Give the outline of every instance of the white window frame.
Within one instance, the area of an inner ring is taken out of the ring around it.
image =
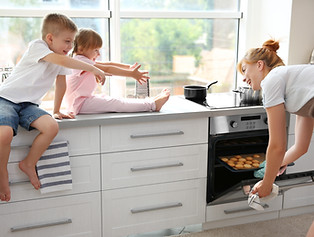
[[[21,8],[0,8],[0,17],[43,17],[52,12],[56,12],[67,15],[68,17],[89,18],[101,18],[109,20],[109,59],[113,61],[121,61],[121,50],[120,27],[120,19],[139,19],[152,19],[156,18],[163,19],[238,19],[240,29],[240,21],[243,17],[243,14],[240,10],[236,11],[120,11],[120,0],[106,0],[108,3],[109,9],[89,9],[85,10],[79,9],[60,9],[56,8],[52,9],[43,9]],[[111,83],[117,81],[115,77],[110,84],[110,92],[111,96],[115,92],[121,90],[121,86],[125,88],[125,79],[119,79],[119,83]],[[125,96],[125,92],[121,91],[118,96]],[[237,43],[237,49],[238,45],[239,33],[238,32]],[[236,82],[236,75],[234,79],[234,85]],[[238,48],[235,53],[237,54]]]

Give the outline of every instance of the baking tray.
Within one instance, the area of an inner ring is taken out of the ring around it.
[[[239,161],[242,161],[244,166],[245,162],[246,161],[251,160],[253,164],[254,163],[258,163],[256,162],[257,160],[259,165],[260,164],[265,160],[265,153],[253,153],[251,154],[244,154],[225,156],[219,156],[218,159],[219,162],[228,169],[233,172],[243,172],[252,171],[260,169],[259,167],[255,167],[251,165],[251,168],[244,168],[246,167],[240,168],[236,167],[231,165],[231,164],[227,162],[229,161],[230,163],[232,160],[234,165],[238,164]],[[226,161],[224,160],[228,159],[228,161]],[[252,161],[256,160],[255,161],[255,162]]]

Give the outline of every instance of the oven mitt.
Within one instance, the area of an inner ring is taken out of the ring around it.
[[[260,165],[258,170],[255,170],[254,173],[254,177],[257,178],[263,179],[263,178],[265,174],[266,165],[266,161],[263,161]],[[283,174],[287,167],[287,165],[280,167],[279,172],[278,170],[277,176],[279,176]]]
[[[266,165],[266,160],[264,161],[260,164],[259,169],[254,171],[254,177],[256,178],[263,179],[265,173]]]
[[[258,193],[254,194],[250,193],[248,199],[248,205],[252,208],[256,210],[260,211],[264,210],[264,206],[263,203],[266,203],[272,200],[277,196],[279,191],[279,187],[275,184],[273,184],[272,192],[268,196],[261,198],[259,198]],[[252,189],[261,182],[260,180],[258,183],[256,183]]]

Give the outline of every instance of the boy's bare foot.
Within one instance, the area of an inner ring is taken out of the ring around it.
[[[19,164],[19,168],[28,176],[31,183],[34,187],[34,188],[38,190],[40,187],[40,182],[37,175],[35,168],[35,166],[30,166],[26,164],[25,160],[21,160]]]
[[[8,179],[8,171],[5,169],[0,171],[0,200],[3,201],[7,201],[7,202],[11,199],[11,195],[10,190]]]
[[[154,100],[156,106],[156,110],[154,111],[160,111],[160,110],[165,103],[166,103],[170,96],[170,91],[167,89],[163,89],[162,92],[155,97],[154,97],[153,101]]]

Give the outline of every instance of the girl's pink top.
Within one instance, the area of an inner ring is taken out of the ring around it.
[[[97,86],[97,83],[94,74],[90,72],[74,69],[73,68],[72,74],[67,76],[67,87],[64,99],[66,105],[67,111],[74,114],[74,115],[78,114],[86,98],[92,97],[95,90]],[[95,62],[82,55],[77,55],[73,58],[94,65]]]

